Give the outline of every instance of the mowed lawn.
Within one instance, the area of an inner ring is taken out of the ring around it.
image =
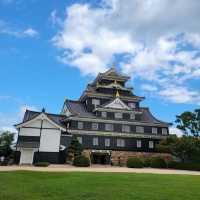
[[[178,175],[167,175],[145,174],[123,173],[99,173],[71,172],[63,173],[41,172],[24,172],[15,171],[11,172],[0,172],[0,200],[200,200],[200,176]]]

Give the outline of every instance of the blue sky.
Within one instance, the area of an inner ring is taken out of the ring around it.
[[[31,0],[0,0],[0,110],[0,130],[13,129],[12,125],[20,121],[26,108],[40,111],[44,106],[47,112],[59,113],[65,98],[78,99],[87,84],[92,81],[97,73],[105,71],[112,63],[116,63],[117,69],[123,73],[128,74],[132,77],[129,84],[133,86],[135,95],[147,97],[141,105],[150,107],[153,114],[161,120],[173,122],[176,115],[186,110],[192,110],[200,106],[200,25],[198,21],[199,17],[200,2],[196,0],[178,0],[172,5],[169,0],[158,1],[154,0],[146,0],[142,1],[136,0],[79,1]],[[168,13],[167,19],[163,13]]]

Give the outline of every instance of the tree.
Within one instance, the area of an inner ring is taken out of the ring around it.
[[[10,156],[12,152],[11,145],[14,139],[14,134],[8,131],[4,132],[0,135],[0,158],[1,156],[8,157]]]
[[[73,139],[72,140],[70,145],[67,150],[67,160],[69,161],[73,161],[73,160],[76,156],[80,156],[82,154],[83,148],[81,144],[79,142],[75,136],[71,138]]]
[[[175,121],[177,124],[177,128],[183,131],[184,135],[188,135],[187,136],[191,135],[195,137],[200,137],[200,109],[197,109],[193,111],[195,112],[190,112],[188,111],[184,112],[180,115],[176,116],[176,121]]]

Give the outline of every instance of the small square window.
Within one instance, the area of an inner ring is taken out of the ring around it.
[[[153,141],[149,141],[149,148],[152,149],[154,148],[154,142]]]
[[[142,143],[141,140],[137,140],[137,148],[141,148],[142,147]]]
[[[115,118],[118,119],[122,119],[122,113],[115,113]]]
[[[111,139],[107,138],[105,140],[105,146],[108,147],[110,146],[110,140]]]
[[[77,141],[78,140],[81,145],[82,143],[82,137],[77,137]]]
[[[152,132],[153,134],[157,134],[157,128],[156,127],[152,127]]]
[[[92,130],[98,130],[98,123],[92,123]]]
[[[128,125],[122,125],[122,132],[130,132],[130,126]]]
[[[83,129],[83,122],[78,122],[78,129]]]
[[[167,128],[162,128],[162,135],[167,135],[168,133]]]
[[[105,124],[105,130],[108,131],[113,131],[113,124]]]
[[[98,146],[98,138],[96,137],[94,138],[93,139],[93,146]]]
[[[136,126],[136,132],[139,133],[144,133],[144,127],[140,126]]]
[[[117,146],[120,147],[124,147],[125,145],[125,140],[123,139],[117,139]]]
[[[101,112],[101,116],[105,118],[107,117],[107,112]]]
[[[130,114],[130,119],[133,120],[135,119],[135,114],[133,113]]]

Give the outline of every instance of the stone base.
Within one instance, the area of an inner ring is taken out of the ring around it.
[[[133,157],[140,157],[145,158],[158,156],[162,157],[166,160],[167,160],[171,159],[171,155],[166,153],[148,152],[143,152],[125,151],[110,151],[111,153],[110,160],[112,165],[122,166],[126,165],[128,158]],[[91,157],[92,150],[88,149],[83,151],[83,154],[90,159]]]

